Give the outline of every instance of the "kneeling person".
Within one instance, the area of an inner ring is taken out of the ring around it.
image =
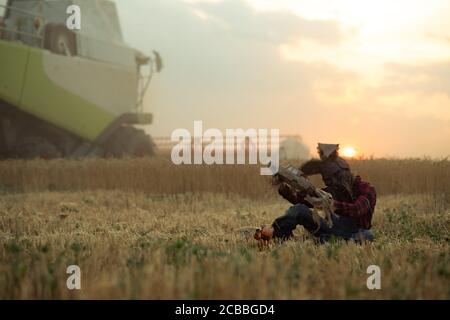
[[[279,188],[279,194],[293,204],[284,215],[276,219],[271,226],[264,226],[259,230],[259,234],[265,239],[269,239],[273,238],[284,239],[290,238],[294,229],[300,224],[323,243],[333,237],[342,238],[347,240],[364,241],[373,241],[373,236],[370,231],[372,224],[372,218],[376,202],[376,192],[374,187],[367,182],[363,181],[360,176],[355,176],[352,182],[352,191],[353,199],[344,201],[333,200],[334,212],[331,217],[333,222],[333,226],[329,227],[325,220],[321,219],[319,227],[314,221],[312,212],[313,205],[305,200],[304,196],[292,189],[289,185],[282,183]]]

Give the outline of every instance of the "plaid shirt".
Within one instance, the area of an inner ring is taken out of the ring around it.
[[[353,191],[354,201],[350,202],[334,201],[335,211],[336,215],[351,217],[357,220],[360,228],[365,229],[371,229],[371,222],[376,202],[376,189],[368,183],[362,180],[360,176],[356,176],[353,185]],[[300,194],[283,185],[279,188],[279,194],[284,198],[293,204],[297,204],[301,203],[311,208],[314,207]]]
[[[363,181],[360,176],[356,176],[353,185],[353,190],[354,202],[349,202],[333,201],[336,209],[335,213],[339,215],[344,216],[355,218],[358,221],[360,228],[367,229],[371,228],[371,223],[376,203],[376,191],[374,187],[367,182]]]

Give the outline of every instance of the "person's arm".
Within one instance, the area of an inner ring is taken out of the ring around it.
[[[312,206],[309,202],[305,200],[303,196],[298,192],[292,189],[289,185],[285,183],[281,183],[278,190],[279,194],[285,199],[290,202],[290,203],[295,205],[300,203],[305,205],[311,208]]]
[[[323,165],[321,160],[313,159],[312,159],[303,164],[300,168],[301,171],[307,176],[309,176],[321,173],[322,169],[321,171],[322,165]]]

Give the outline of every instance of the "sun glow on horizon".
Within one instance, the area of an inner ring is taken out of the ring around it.
[[[353,158],[355,157],[357,153],[355,148],[350,146],[346,146],[348,147],[344,147],[341,152],[342,155],[347,158]]]

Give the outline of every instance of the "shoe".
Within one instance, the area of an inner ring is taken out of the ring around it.
[[[262,249],[269,244],[269,242],[273,239],[274,233],[274,228],[270,225],[262,225],[261,228],[257,229],[254,235],[254,239],[256,239],[260,248],[261,249]]]

